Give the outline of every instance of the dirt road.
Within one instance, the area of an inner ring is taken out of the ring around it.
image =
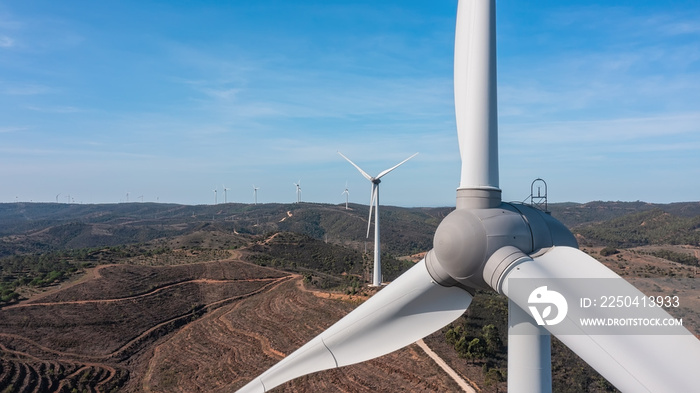
[[[441,358],[433,351],[429,348],[425,342],[421,339],[416,342],[416,343],[430,358],[434,360],[436,364],[442,368],[462,389],[465,393],[477,393],[475,389],[453,369]]]

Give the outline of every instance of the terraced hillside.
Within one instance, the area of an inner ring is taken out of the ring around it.
[[[323,296],[305,287],[303,276],[254,265],[240,260],[241,252],[233,252],[229,260],[173,266],[155,267],[124,265],[105,265],[95,268],[84,280],[29,300],[0,309],[0,392],[82,391],[95,392],[125,391],[130,392],[198,392],[231,391],[242,385],[354,308],[355,304]],[[457,386],[418,347],[411,347],[378,360],[297,380],[278,389],[291,392],[403,390],[421,392],[454,392]]]
[[[288,274],[238,261],[230,260],[159,268],[123,265],[99,266],[90,279],[39,298],[6,307],[0,310],[0,356],[2,367],[0,374],[0,390],[9,392],[66,390],[110,391],[128,384],[130,374],[139,372],[137,359],[149,350],[150,346],[162,337],[213,310],[236,301],[267,290],[281,280],[289,280]]]

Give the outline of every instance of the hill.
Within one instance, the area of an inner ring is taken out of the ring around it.
[[[374,292],[365,286],[370,274],[372,241],[366,240],[368,206],[311,204],[228,204],[197,206],[140,203],[101,205],[36,204],[0,204],[0,391],[231,391],[321,331]],[[690,298],[680,315],[695,332],[699,327],[697,293],[671,284],[679,278],[696,277],[700,248],[698,242],[700,207],[698,203],[657,205],[640,202],[593,202],[585,204],[551,204],[549,210],[575,233],[583,249],[626,278],[674,278],[663,288]],[[506,301],[501,295],[479,292],[465,316],[425,339],[426,343],[462,375],[472,380],[484,393],[505,389]],[[278,388],[282,391],[455,391],[456,387],[416,346],[363,364],[302,378]],[[429,250],[436,226],[453,208],[382,208],[383,275],[389,281],[413,265],[405,256]],[[556,391],[613,391],[610,386],[566,348],[554,341],[553,365],[554,385]],[[474,358],[467,344],[477,338],[488,345],[487,358]]]
[[[368,206],[351,204],[348,210],[339,205],[301,203],[297,204],[228,204],[191,206],[147,203],[134,203],[95,205],[77,205],[45,203],[0,204],[0,257],[20,253],[44,252],[65,249],[99,247],[148,242],[157,239],[186,235],[202,230],[217,230],[255,235],[281,231],[302,233],[317,238],[363,250],[366,239]],[[388,252],[401,254],[423,251],[431,246],[432,234],[440,221],[451,209],[447,208],[400,208],[388,206],[382,209],[382,235]]]
[[[206,231],[234,232],[244,235],[260,235],[280,231],[301,233],[320,240],[364,251],[366,241],[368,206],[352,204],[347,211],[343,205],[305,203],[295,204],[258,204],[181,205],[146,203],[132,203],[89,205],[45,203],[0,203],[0,257],[15,254],[144,243],[158,239],[171,238]],[[592,202],[584,204],[568,203],[549,204],[550,213],[575,232],[579,230],[591,235],[591,228],[613,228],[624,236],[635,234],[638,229],[632,227],[644,221],[644,212],[657,217],[661,212],[667,215],[663,220],[653,219],[656,224],[643,230],[667,226],[673,231],[683,231],[683,241],[694,241],[691,232],[697,230],[697,221],[700,216],[700,202],[653,204],[642,202]],[[431,248],[434,230],[440,222],[454,208],[406,208],[387,206],[382,208],[382,242],[386,252],[397,255],[410,255]],[[591,236],[592,241],[604,241],[604,235]],[[652,241],[666,241],[662,237],[651,235]]]

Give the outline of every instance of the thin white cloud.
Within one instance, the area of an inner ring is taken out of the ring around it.
[[[638,140],[647,140],[651,138],[660,138],[665,139],[672,143],[676,143],[679,137],[692,139],[700,137],[700,111],[695,113],[673,114],[651,117],[603,119],[584,121],[569,121],[530,123],[508,123],[500,125],[504,134],[515,137],[526,143],[530,142],[537,144],[572,144],[586,142],[593,142],[601,144],[624,142]]]
[[[5,35],[0,35],[0,48],[10,48],[14,46],[15,44],[15,40]]]
[[[28,83],[26,84],[11,84],[0,88],[0,94],[19,96],[28,96],[41,95],[50,93],[54,90],[47,86],[39,84]]]
[[[0,126],[0,133],[11,133],[20,132],[24,131],[29,130],[29,127],[6,126]]]
[[[84,112],[84,109],[72,106],[53,106],[49,107],[27,106],[26,108],[32,111],[40,112],[45,113],[64,114],[68,114]]]
[[[205,94],[212,97],[219,99],[226,100],[230,100],[236,97],[236,96],[242,89],[230,88],[223,88],[219,89],[211,88],[201,88],[200,90]]]

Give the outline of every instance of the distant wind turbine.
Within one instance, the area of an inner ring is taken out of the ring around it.
[[[229,189],[230,188],[226,188],[225,185],[222,184],[223,190],[224,190],[225,202],[223,203],[227,203],[227,192]]]
[[[59,196],[62,194],[60,193],[56,195],[56,203],[59,203]]]
[[[254,204],[257,205],[257,190],[260,189],[253,184],[254,196]]]
[[[217,194],[217,190],[216,188],[214,189],[213,190],[215,198],[215,204],[219,203],[218,202]]]
[[[417,152],[398,164],[388,169],[381,172],[375,177],[370,176],[357,165],[348,158],[338,151],[339,156],[340,155],[350,163],[368,180],[372,183],[371,197],[370,201],[367,233],[367,237],[369,237],[373,205],[376,209],[375,216],[375,224],[374,239],[375,243],[374,252],[374,259],[373,286],[381,286],[381,267],[380,244],[379,211],[379,185],[381,181],[380,178],[384,176],[398,167],[418,154]]]
[[[345,207],[347,211],[348,209],[349,191],[347,186],[347,182],[346,181],[346,186],[344,191],[340,194],[342,195],[346,195],[346,200]]]
[[[301,201],[301,197],[302,191],[300,185],[300,179],[297,183],[293,183],[296,187],[297,199],[297,203],[300,203]]]

